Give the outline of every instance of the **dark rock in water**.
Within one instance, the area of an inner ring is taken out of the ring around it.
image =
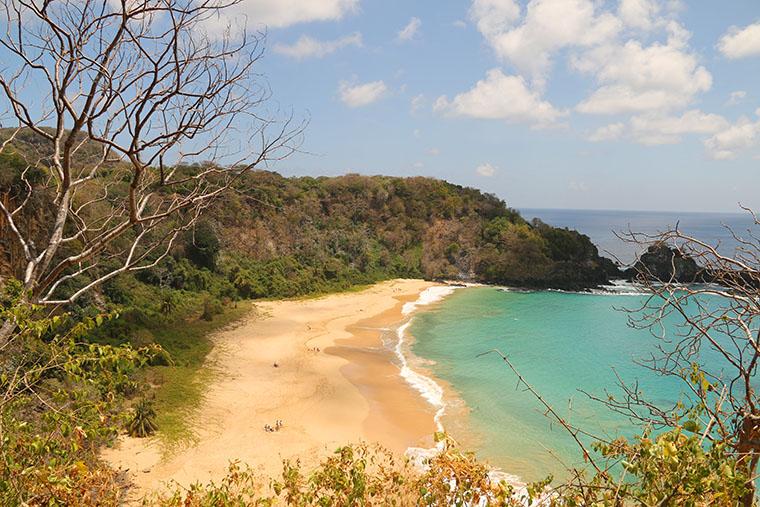
[[[651,281],[690,283],[705,281],[705,274],[703,268],[698,265],[695,260],[685,255],[677,249],[673,248],[662,242],[659,242],[649,246],[646,252],[642,254],[633,267],[625,271],[626,277],[630,280],[637,280],[647,279]]]
[[[606,257],[600,257],[600,261],[601,267],[605,274],[608,279],[615,279],[621,276],[622,272],[618,264],[612,260]]]

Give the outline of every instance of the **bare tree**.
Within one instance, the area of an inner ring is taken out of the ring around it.
[[[668,246],[671,264],[664,277],[662,266],[658,270],[639,262],[637,279],[651,294],[640,308],[629,309],[629,322],[633,327],[648,329],[658,340],[656,351],[642,364],[659,374],[674,377],[680,380],[693,407],[699,407],[694,416],[703,418],[702,440],[717,440],[728,443],[749,477],[755,478],[760,454],[760,403],[756,391],[758,362],[760,358],[760,239],[757,235],[758,217],[752,213],[753,227],[739,233],[728,228],[737,246],[733,252],[727,252],[725,246],[711,244],[684,233],[678,226],[655,236],[629,232],[623,238],[640,245],[658,244]],[[661,407],[647,399],[636,385],[627,385],[620,380],[625,394],[620,397],[609,396],[602,401],[621,413],[654,426],[674,427],[678,424],[676,407]],[[677,265],[684,259],[693,259],[702,269],[696,284],[676,279]],[[750,491],[743,499],[743,505],[753,505],[755,488],[752,480],[748,485]]]
[[[10,199],[0,199],[1,224],[23,252],[23,282],[34,304],[57,305],[73,302],[99,284],[123,272],[151,268],[166,255],[180,233],[190,227],[201,213],[245,172],[287,156],[299,145],[303,126],[289,117],[277,122],[265,108],[270,94],[257,72],[263,49],[263,33],[215,29],[220,13],[238,0],[0,0],[0,20],[6,26],[0,37],[0,101],[7,109],[0,153],[23,154],[27,168],[20,173],[21,189]],[[41,187],[50,197],[44,205],[51,218],[45,233],[32,237],[21,222]],[[0,331],[0,345],[9,336],[14,323],[6,321]],[[45,179],[41,185],[30,180],[33,169],[41,169]]]

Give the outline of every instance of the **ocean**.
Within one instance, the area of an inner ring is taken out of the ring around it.
[[[667,230],[677,225],[683,232],[708,242],[724,253],[732,254],[738,244],[731,231],[740,237],[747,237],[747,230],[753,226],[754,221],[750,213],[716,213],[598,210],[527,209],[519,209],[522,216],[528,220],[538,218],[552,226],[574,229],[589,236],[599,249],[600,254],[617,258],[624,263],[632,262],[638,252],[637,245],[622,241],[615,235],[630,231],[638,233],[653,234]]]
[[[538,480],[550,474],[561,478],[568,466],[582,465],[582,454],[567,432],[544,415],[545,411],[533,395],[517,384],[517,377],[492,350],[497,349],[505,354],[536,391],[573,424],[601,437],[630,436],[639,431],[630,420],[585,396],[584,391],[605,399],[607,392],[620,393],[616,386],[616,375],[628,382],[637,382],[647,398],[666,406],[682,398],[682,387],[675,379],[658,376],[635,362],[654,352],[656,340],[648,331],[629,328],[627,309],[637,309],[647,297],[631,286],[617,294],[568,293],[553,291],[524,292],[492,287],[475,287],[424,294],[420,303],[430,305],[414,313],[410,322],[400,329],[397,350],[406,370],[405,377],[439,409],[438,422],[449,434],[491,464],[525,481]],[[667,227],[676,214],[532,210],[547,223],[574,228],[589,235],[599,246],[609,248],[621,255],[630,250],[615,244],[612,227],[629,222],[632,227]],[[739,215],[685,214],[684,227],[701,237],[731,249],[720,223],[748,229],[752,221]],[[721,364],[714,351],[705,351],[701,359],[719,370]]]

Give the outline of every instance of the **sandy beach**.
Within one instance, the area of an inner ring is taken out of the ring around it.
[[[266,477],[281,473],[283,459],[298,457],[305,466],[313,464],[342,444],[361,441],[376,442],[400,454],[410,446],[430,446],[435,429],[433,408],[399,376],[399,369],[392,361],[392,353],[382,345],[382,334],[403,320],[402,307],[404,303],[416,300],[422,291],[436,284],[418,280],[395,280],[378,284],[360,292],[337,294],[314,299],[257,303],[256,310],[239,325],[214,336],[215,346],[207,361],[216,372],[194,420],[197,442],[164,458],[157,440],[122,438],[117,447],[104,451],[104,458],[117,468],[126,469],[136,488],[131,497],[138,497],[171,481],[187,486],[193,482],[222,478],[231,459],[246,463]],[[264,425],[274,425],[277,420],[283,420],[282,430],[266,433]]]

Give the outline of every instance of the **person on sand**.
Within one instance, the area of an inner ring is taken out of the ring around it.
[[[280,430],[283,426],[283,424],[282,420],[278,419],[275,423],[274,427],[273,427],[269,424],[268,423],[264,425],[264,430],[267,432],[276,432]]]

